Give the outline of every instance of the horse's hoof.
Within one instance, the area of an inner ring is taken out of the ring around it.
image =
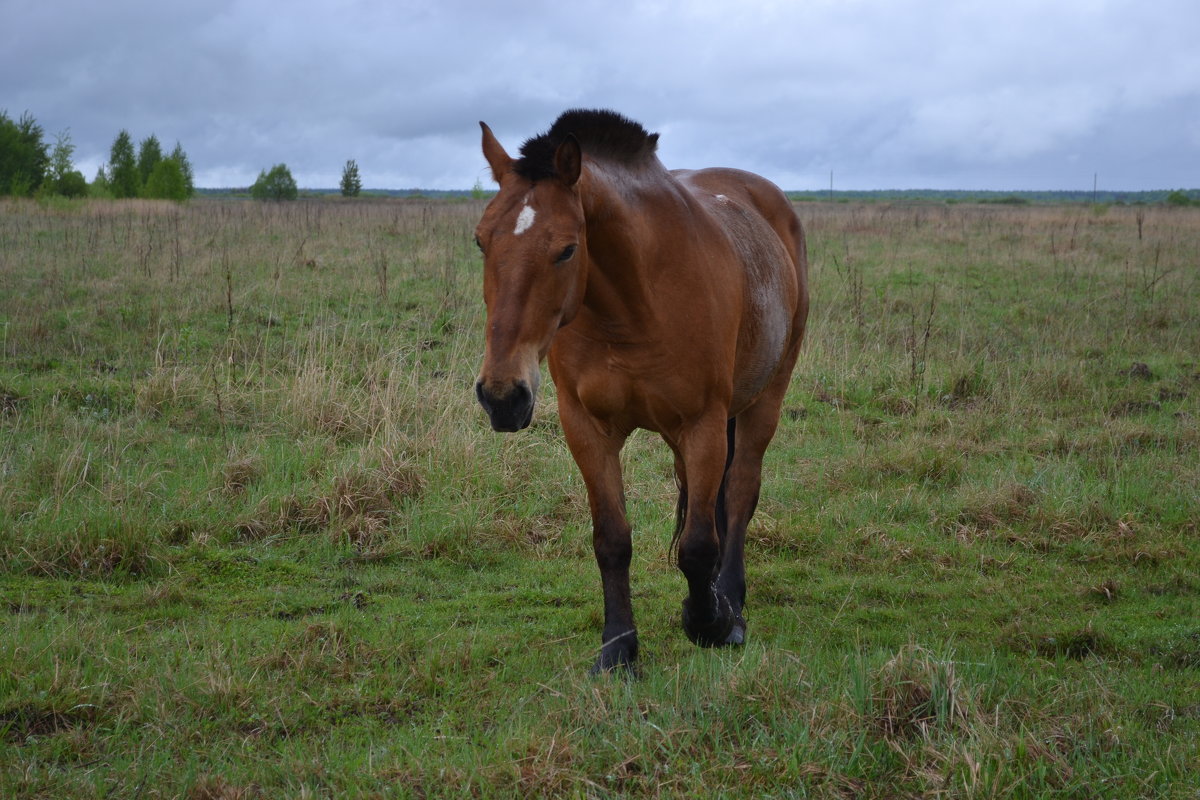
[[[622,661],[611,663],[607,662],[603,657],[599,657],[589,670],[589,676],[593,677],[612,676],[634,680],[641,677],[641,671],[637,661]]]
[[[635,632],[631,631],[626,634],[605,642],[596,660],[590,670],[590,675],[595,676],[607,674],[623,674],[629,677],[638,677],[640,673],[637,664],[638,647]]]
[[[727,645],[734,630],[737,617],[727,596],[713,590],[713,603],[715,611],[708,614],[709,620],[698,619],[691,606],[691,597],[687,598],[683,601],[682,622],[684,630],[690,641],[701,647],[717,647]]]

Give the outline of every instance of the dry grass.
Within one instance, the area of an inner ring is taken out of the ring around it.
[[[931,737],[936,731],[949,732],[979,726],[978,712],[974,710],[975,703],[957,673],[953,660],[938,659],[920,646],[908,646],[883,665],[873,677],[867,722],[886,738]]]

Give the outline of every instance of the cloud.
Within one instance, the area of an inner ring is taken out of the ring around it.
[[[346,158],[358,160],[367,186],[466,188],[484,174],[475,121],[485,118],[510,149],[547,126],[562,109],[574,106],[612,106],[662,133],[661,154],[669,166],[731,165],[754,169],[792,189],[826,185],[830,169],[858,188],[912,185],[1014,188],[1008,181],[1029,179],[1042,188],[1077,185],[1078,164],[1123,159],[1117,140],[1139,146],[1137,188],[1179,178],[1180,163],[1196,163],[1195,112],[1200,76],[1200,50],[1190,40],[1200,25],[1200,6],[1180,0],[1144,4],[1133,0],[983,3],[942,0],[814,0],[807,2],[548,2],[485,3],[463,0],[324,3],[304,0],[286,8],[256,0],[167,3],[0,0],[0,64],[0,102],[13,114],[28,109],[51,134],[69,126],[81,161],[94,173],[119,129],[185,145],[202,185],[248,184],[261,168],[283,161],[305,186],[335,186]]]
[[[907,150],[927,154],[938,153],[965,163],[1000,163],[1038,155],[1091,133],[1109,104],[1095,87],[1070,85],[1039,88],[1004,86],[984,91],[935,97],[920,101],[910,109],[908,119],[895,137],[885,145],[884,153]]]

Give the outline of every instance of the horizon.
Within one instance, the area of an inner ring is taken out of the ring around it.
[[[1135,190],[1098,188],[1062,189],[998,189],[964,188],[947,189],[926,187],[908,188],[839,189],[835,188],[807,189],[778,187],[787,195],[802,194],[822,195],[855,194],[912,193],[935,194],[1049,194],[1126,195],[1167,193],[1181,191],[1188,194],[1200,193],[1200,187],[1172,186]],[[497,190],[489,187],[477,188],[452,188],[442,189],[427,187],[365,187],[361,189],[362,194],[408,192],[450,194],[472,194],[480,191],[487,196],[495,194]],[[249,186],[232,185],[228,186],[196,186],[197,192],[249,192]],[[299,192],[318,192],[324,194],[341,194],[339,186],[297,186]]]

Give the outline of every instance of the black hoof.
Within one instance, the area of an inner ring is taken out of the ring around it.
[[[590,675],[594,676],[608,674],[623,674],[629,677],[638,677],[640,673],[637,665],[638,645],[635,631],[628,632],[605,642],[597,659],[590,670]]]
[[[730,638],[733,634],[738,617],[734,611],[727,596],[713,590],[711,607],[705,614],[697,614],[693,608],[690,596],[683,601],[682,620],[684,630],[690,641],[701,647],[718,647],[730,644]]]
[[[609,663],[601,655],[589,670],[589,676],[594,677],[608,676],[621,677],[632,680],[642,677],[640,667],[636,661],[621,661],[614,663]]]

